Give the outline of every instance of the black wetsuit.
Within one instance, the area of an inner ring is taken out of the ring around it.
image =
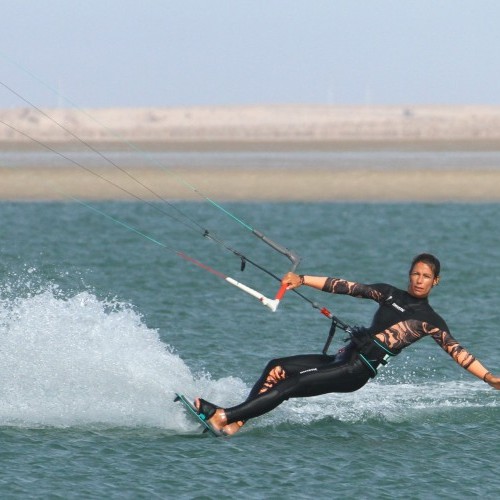
[[[366,285],[328,277],[322,291],[339,294],[348,294],[356,297],[372,299],[380,303],[369,328],[357,330],[359,335],[334,355],[315,354],[293,356],[270,361],[244,403],[225,410],[228,423],[247,420],[268,412],[290,398],[313,396],[335,392],[351,392],[362,388],[376,373],[376,369],[388,354],[396,355],[404,348],[425,336],[430,336],[463,367],[467,368],[475,359],[450,334],[446,323],[430,306],[427,299],[415,298],[405,291],[386,284]],[[285,373],[285,379],[277,381],[269,378],[270,372],[277,367],[281,367]]]

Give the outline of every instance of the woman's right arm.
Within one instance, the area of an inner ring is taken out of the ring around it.
[[[290,272],[282,278],[282,285],[287,285],[287,290],[291,290],[297,288],[302,285],[305,285],[328,293],[348,295],[355,297],[371,299],[380,302],[383,298],[383,294],[379,287],[372,285],[366,285],[337,278],[306,275],[300,275]]]
[[[297,288],[302,285],[306,285],[319,290],[322,290],[328,278],[326,277],[311,276],[305,275],[300,275],[290,272],[283,277],[282,282],[283,285],[287,285],[287,290],[291,290]]]

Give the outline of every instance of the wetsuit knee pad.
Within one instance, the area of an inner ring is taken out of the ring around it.
[[[267,364],[264,370],[265,374],[266,372],[268,373],[272,371],[274,369],[278,367],[282,367],[282,358],[277,358],[270,360]]]

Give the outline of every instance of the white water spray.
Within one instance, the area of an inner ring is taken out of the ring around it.
[[[207,395],[228,391],[240,393],[244,385],[236,379],[213,381],[207,376],[196,377],[172,348],[161,341],[157,331],[147,327],[140,316],[128,305],[100,300],[87,291],[70,297],[63,297],[54,286],[43,291],[27,297],[0,300],[0,336],[1,340],[0,387],[0,425],[41,426],[155,426],[177,431],[185,431],[193,428],[178,404],[173,403],[174,391],[183,391],[191,395],[201,392]]]

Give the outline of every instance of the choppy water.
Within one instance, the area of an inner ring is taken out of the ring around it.
[[[497,463],[500,446],[499,394],[461,369],[430,339],[422,340],[394,360],[377,379],[357,393],[289,401],[270,414],[250,422],[240,434],[228,440],[198,434],[196,426],[173,401],[174,390],[193,396],[200,394],[225,406],[241,401],[270,357],[322,350],[329,322],[294,294],[288,294],[275,314],[223,281],[109,219],[75,203],[1,203],[0,208],[0,493],[3,498],[332,498],[495,498],[500,492]],[[497,325],[500,318],[497,276],[500,265],[500,204],[243,204],[228,204],[229,208],[278,241],[302,254],[301,270],[310,274],[335,275],[366,282],[387,281],[404,288],[409,259],[420,251],[433,251],[443,260],[442,284],[433,292],[432,303],[445,318],[455,336],[493,371],[500,371]],[[238,260],[218,246],[141,203],[98,203],[97,208],[271,296],[278,283],[249,267],[241,274]],[[289,264],[243,229],[203,203],[181,203],[177,206],[280,276]],[[375,309],[372,303],[347,297],[334,297],[307,290],[307,295],[328,307],[347,323],[367,323]],[[332,347],[341,345],[341,332]]]

